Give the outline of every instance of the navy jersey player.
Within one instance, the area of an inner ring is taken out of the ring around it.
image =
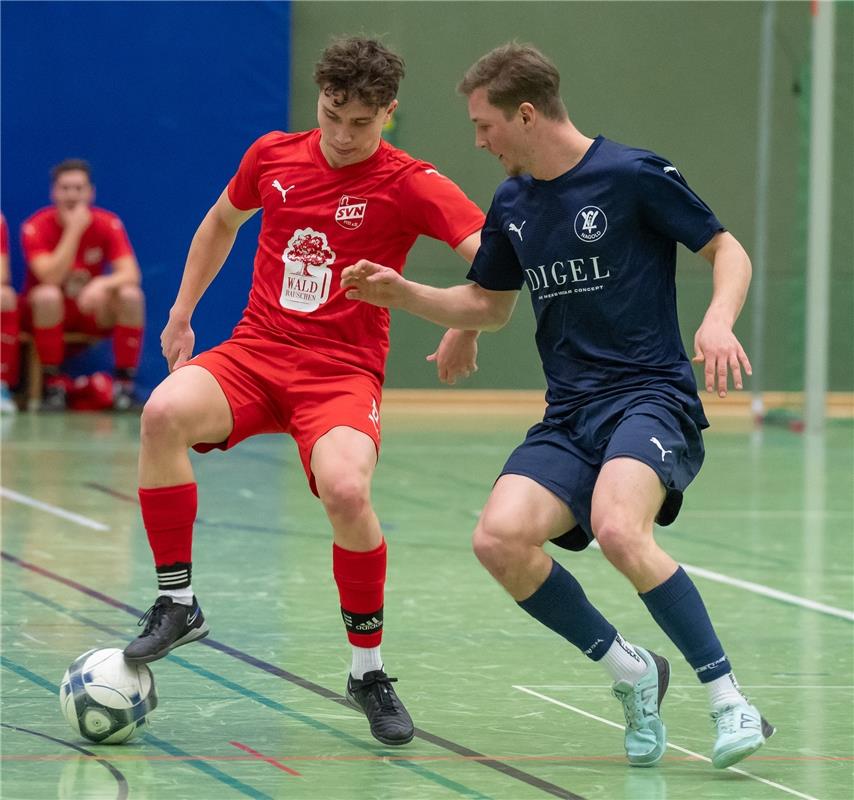
[[[497,189],[466,285],[440,289],[411,282],[383,266],[363,260],[344,272],[349,298],[403,309],[447,327],[495,330],[508,320],[522,285],[528,285],[537,322],[536,341],[548,384],[546,414],[508,458],[474,532],[475,555],[524,610],[603,666],[626,713],[625,749],[632,766],[653,766],[663,756],[667,735],[659,712],[671,671],[666,658],[625,640],[590,602],[576,579],[542,549],[548,540],[572,550],[584,549],[594,537],[608,560],[630,581],[656,622],[679,649],[708,690],[716,735],[712,763],[722,769],[756,751],[774,730],[742,694],[699,593],[687,573],[654,541],[653,523],[670,524],[679,512],[683,492],[700,468],[704,455],[701,430],[708,426],[678,327],[675,282],[677,241],[708,259],[713,269],[713,298],[695,337],[695,361],[704,362],[705,389],[726,396],[730,374],[737,390],[751,365],[732,329],[746,297],[751,271],[748,255],[671,163],[650,152],[583,135],[571,123],[559,93],[559,73],[533,46],[508,44],[482,57],[459,84],[476,128],[476,145],[496,155],[510,177]]]

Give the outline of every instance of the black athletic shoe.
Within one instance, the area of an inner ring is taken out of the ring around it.
[[[112,406],[115,411],[125,412],[126,411],[136,411],[138,406],[134,394],[134,387],[132,382],[116,378],[113,383],[113,393]]]
[[[39,411],[51,413],[56,412],[61,412],[67,410],[67,391],[65,383],[61,378],[50,376],[45,379],[42,397],[39,407]]]
[[[174,602],[172,598],[164,595],[159,597],[138,622],[139,626],[145,625],[143,632],[123,650],[126,661],[135,662],[150,662],[163,658],[174,648],[208,636],[209,630],[195,596],[190,606]]]
[[[366,672],[362,680],[349,676],[345,696],[350,705],[364,713],[368,719],[372,735],[383,744],[395,746],[409,743],[414,737],[413,721],[390,684],[398,679],[389,677],[381,670]]]

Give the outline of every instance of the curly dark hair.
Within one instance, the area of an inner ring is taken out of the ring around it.
[[[362,37],[342,37],[334,40],[323,52],[315,67],[314,79],[319,88],[339,106],[356,99],[366,105],[376,108],[388,106],[396,97],[399,85],[405,73],[405,64],[403,59],[376,40]]]
[[[467,72],[456,89],[462,94],[469,97],[477,88],[486,87],[488,103],[502,110],[509,119],[522,102],[529,102],[549,119],[561,120],[567,117],[566,108],[560,96],[560,76],[556,66],[533,45],[510,42],[496,48],[479,59]]]

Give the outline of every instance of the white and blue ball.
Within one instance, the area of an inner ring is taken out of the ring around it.
[[[144,664],[127,663],[120,648],[92,649],[77,658],[64,673],[60,688],[60,701],[62,713],[75,732],[94,742],[104,744],[125,743],[144,730],[148,723],[147,717],[156,708],[158,700],[151,670]]]

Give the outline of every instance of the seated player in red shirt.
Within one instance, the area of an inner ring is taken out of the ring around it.
[[[89,163],[78,159],[68,159],[51,169],[53,205],[37,211],[22,225],[22,244],[28,269],[25,284],[24,326],[32,330],[36,348],[44,369],[45,385],[42,410],[63,410],[66,404],[65,385],[58,374],[65,355],[63,333],[69,331],[105,336],[112,335],[115,365],[114,407],[124,411],[133,405],[133,382],[139,360],[144,320],[144,298],[140,285],[140,270],[123,224],[117,214],[92,206],[95,196]]]
[[[380,656],[387,547],[369,496],[379,449],[381,390],[389,341],[389,311],[346,300],[340,284],[341,270],[366,256],[400,271],[419,234],[444,241],[470,263],[477,249],[484,215],[451,180],[431,166],[386,143],[380,134],[397,107],[396,92],[405,69],[402,59],[374,40],[347,37],[328,46],[316,67],[318,129],[297,133],[270,132],[259,139],[246,151],[238,170],[198,228],[188,254],[181,286],[160,339],[171,373],[153,392],[142,414],[139,495],[143,519],[156,565],[159,595],[147,615],[143,633],[124,649],[128,661],[153,662],[178,646],[206,636],[209,631],[191,586],[191,544],[198,494],[188,450],[228,449],[252,434],[283,432],[295,438],[308,483],[323,505],[333,531],[332,566],[353,657],[345,697],[368,717],[372,735],[387,745],[405,745],[415,735],[412,720],[395,693]],[[192,312],[230,251],[240,226],[260,209],[263,213],[249,303],[230,339],[193,358]],[[454,330],[446,334],[437,354],[440,379],[450,382],[474,369],[475,333]]]
[[[19,382],[19,324],[17,294],[11,284],[11,278],[9,256],[9,239],[7,223],[4,216],[0,212],[0,413],[14,413],[17,409],[10,390]]]

